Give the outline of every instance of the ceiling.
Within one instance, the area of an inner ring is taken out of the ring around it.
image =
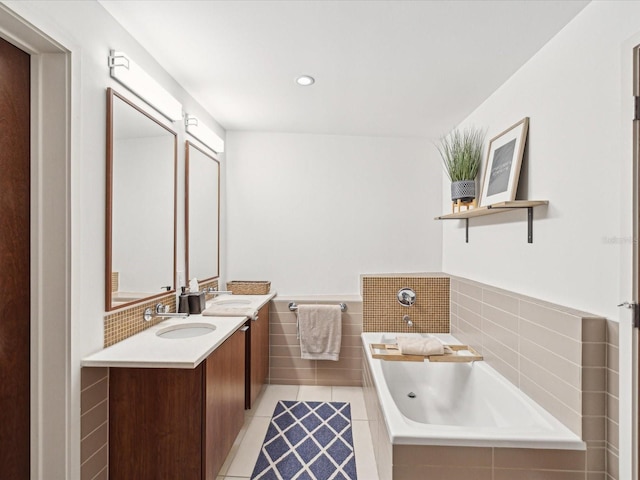
[[[229,1],[181,0],[177,1],[101,0],[102,4],[226,130],[243,130],[348,135],[438,138],[465,118],[589,3],[582,0],[555,1],[539,0],[517,1],[329,1],[291,0]],[[309,87],[298,86],[293,80],[302,73],[315,77],[316,83]]]

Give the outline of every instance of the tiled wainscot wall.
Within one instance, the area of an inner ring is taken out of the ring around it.
[[[606,335],[607,343],[606,398],[606,430],[607,452],[606,463],[608,476],[607,480],[619,480],[619,404],[619,323],[608,320],[607,323],[607,333]]]
[[[360,336],[362,332],[362,302],[359,296],[278,296],[270,303],[270,372],[269,383],[276,384],[344,386],[358,386],[362,384],[362,350]],[[296,327],[296,313],[291,311],[288,306],[291,301],[300,304],[333,304],[346,303],[347,309],[342,315],[342,339],[339,360],[335,361],[302,359]]]
[[[108,480],[108,368],[83,368],[81,374],[81,480]]]
[[[585,462],[581,469],[573,467],[577,478],[592,480],[617,480],[617,361],[617,336],[614,324],[601,317],[539,300],[458,277],[451,277],[451,332],[462,342],[470,345],[483,354],[485,361],[576,433],[587,443]],[[569,475],[557,478],[574,478]]]
[[[366,362],[363,369],[363,382],[375,455],[381,480],[399,480],[421,478],[468,478],[492,480],[534,479],[545,480],[618,480],[618,324],[595,315],[552,304],[469,280],[444,274],[362,276],[364,331],[413,332],[449,332],[449,319],[451,333],[483,354],[485,361],[575,432],[587,443],[587,451],[534,450],[524,449],[392,445]],[[411,309],[398,305],[394,294],[402,287],[412,287],[417,293],[416,308],[411,315],[415,327],[407,328],[401,317]],[[420,305],[421,298],[437,305],[436,312],[446,311],[446,325],[425,315],[424,304]],[[445,296],[450,305],[448,310],[438,304],[443,280],[447,289]]]

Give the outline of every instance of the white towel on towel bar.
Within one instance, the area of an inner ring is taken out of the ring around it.
[[[299,305],[297,314],[298,328],[302,359],[321,360],[329,360],[338,361],[340,352],[342,323],[341,310],[339,305]]]

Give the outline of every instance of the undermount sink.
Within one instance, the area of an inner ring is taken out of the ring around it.
[[[167,327],[160,330],[156,333],[157,336],[166,339],[181,339],[197,337],[211,333],[216,329],[215,325],[204,323],[187,323],[185,324],[180,324]]]
[[[228,306],[239,305],[248,305],[252,302],[251,301],[246,299],[229,299],[225,300],[221,300],[215,301],[212,303],[215,305],[224,305]]]

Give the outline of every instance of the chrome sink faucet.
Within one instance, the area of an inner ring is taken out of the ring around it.
[[[220,291],[215,287],[209,287],[207,288],[203,288],[202,291],[203,292],[210,295],[230,294],[234,294],[233,293],[232,291]]]
[[[145,308],[143,315],[143,320],[148,321],[158,317],[163,318],[187,318],[189,315],[189,313],[170,313],[166,311],[169,307],[164,305],[158,302],[155,307],[155,313],[153,312],[151,307]]]

